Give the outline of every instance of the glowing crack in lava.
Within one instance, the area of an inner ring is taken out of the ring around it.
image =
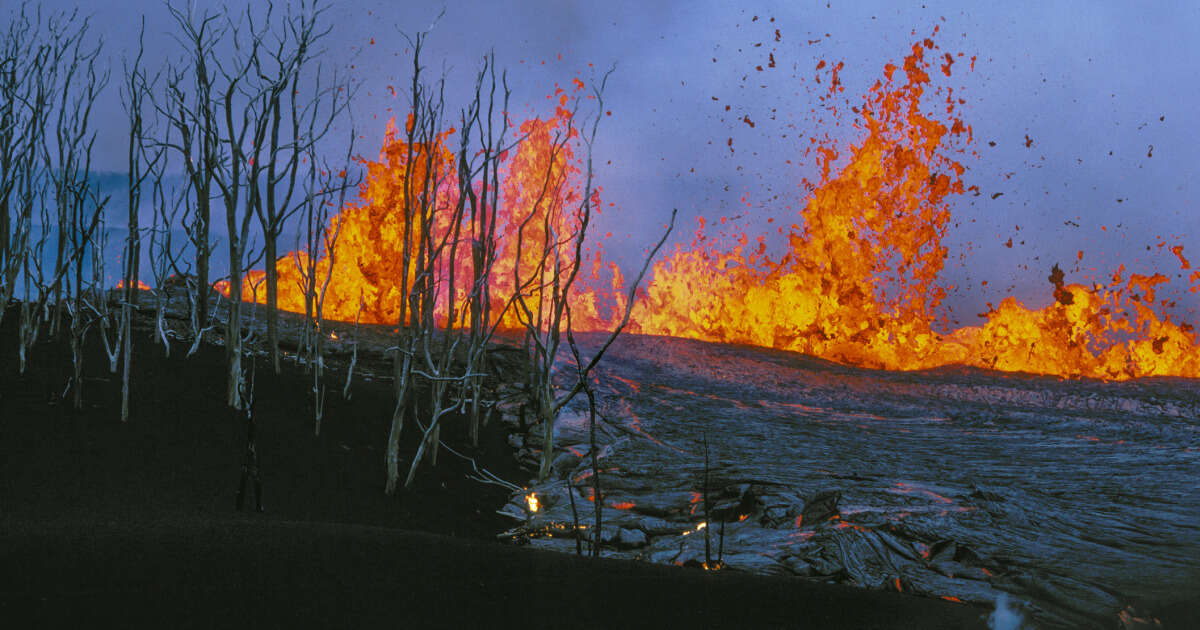
[[[948,77],[955,59],[926,38],[914,44],[900,67],[891,64],[854,110],[857,139],[843,152],[834,138],[812,139],[821,173],[818,183],[803,182],[808,196],[799,221],[787,230],[788,251],[772,258],[762,236],[737,235],[730,245],[705,234],[703,221],[694,241],[655,263],[652,278],[636,303],[629,331],[785,349],[854,365],[904,371],[958,363],[999,370],[1116,380],[1155,375],[1200,377],[1200,346],[1192,326],[1171,321],[1168,299],[1156,300],[1156,291],[1170,280],[1164,275],[1127,274],[1122,265],[1105,285],[1067,284],[1056,266],[1050,277],[1056,301],[1042,309],[1030,309],[1011,296],[986,314],[986,323],[941,333],[934,325],[948,288],[938,281],[948,252],[943,242],[950,221],[949,196],[964,193],[963,165],[955,159],[972,140],[971,129],[958,115],[952,91],[934,114],[921,107],[930,94],[932,66]],[[518,253],[514,240],[516,227],[532,217],[524,242],[540,243],[547,226],[559,234],[571,229],[582,190],[569,104],[584,86],[576,79],[574,93],[559,89],[555,116],[523,122],[517,133],[526,137],[506,160],[497,230],[499,251],[491,287],[493,303],[502,307],[514,290],[513,269],[534,270],[541,253],[531,246]],[[341,230],[325,307],[327,318],[353,321],[363,300],[362,322],[396,324],[400,310],[398,244],[407,146],[394,128],[390,128],[378,162],[367,162],[368,173],[357,202],[348,205],[330,223]],[[602,251],[597,244],[586,267],[592,273],[570,299],[577,330],[609,330],[622,304],[620,270],[610,263],[611,283],[601,283]],[[278,260],[281,309],[304,311],[298,268],[306,253],[296,251]],[[443,143],[453,130],[439,137],[435,147],[414,147],[418,156],[434,151],[445,184],[436,201],[448,208],[457,201],[453,156]],[[839,64],[828,67],[830,96],[840,92]],[[519,327],[512,309],[503,314],[503,326]],[[1187,277],[1193,292],[1200,291],[1200,270]],[[1191,269],[1179,246],[1174,248],[1183,270]],[[474,238],[470,227],[463,227],[463,239]],[[447,295],[438,310],[445,321]],[[323,275],[328,263],[321,259],[317,272]]]

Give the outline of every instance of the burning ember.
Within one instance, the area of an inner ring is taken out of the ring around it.
[[[539,511],[540,505],[537,495],[533,492],[529,492],[525,497],[527,507],[530,513],[535,513]]]
[[[972,128],[957,114],[960,101],[947,92],[931,114],[932,75],[950,76],[954,58],[929,39],[915,42],[900,65],[889,64],[854,112],[857,138],[846,148],[831,138],[811,141],[820,169],[819,182],[803,181],[808,196],[797,223],[779,230],[789,245],[780,256],[769,252],[763,235],[737,234],[729,241],[707,232],[703,221],[694,241],[654,264],[653,278],[632,311],[631,332],[786,349],[853,365],[908,371],[957,363],[998,370],[1117,380],[1149,376],[1200,376],[1200,345],[1192,325],[1173,322],[1167,310],[1175,304],[1158,296],[1170,281],[1164,274],[1143,275],[1116,268],[1107,284],[1068,284],[1058,267],[1049,275],[1055,302],[1037,310],[1010,296],[986,313],[984,324],[949,330],[939,308],[950,288],[939,278],[949,251],[943,242],[951,219],[949,198],[975,188],[963,185],[964,166],[956,159],[972,141]],[[354,320],[362,302],[361,322],[396,325],[400,311],[398,245],[405,169],[433,166],[447,183],[436,199],[448,209],[457,203],[455,164],[445,133],[431,146],[409,146],[391,125],[378,160],[366,163],[368,174],[357,199],[332,219],[329,230],[340,229],[324,313],[331,319]],[[557,216],[571,222],[573,213],[551,211],[579,202],[581,191],[572,106],[584,85],[576,78],[573,90],[557,89],[555,115],[526,120],[517,131],[525,139],[505,160],[497,233],[501,235],[491,294],[498,311],[513,293],[514,267],[524,278],[535,274],[540,253],[514,244],[517,227],[531,218]],[[570,298],[575,330],[610,330],[622,305],[620,269],[603,261],[599,245],[589,255],[587,284]],[[291,252],[278,261],[281,309],[304,312],[300,275],[309,253]],[[570,226],[532,219],[525,233],[526,242],[540,242],[548,229],[564,234]],[[844,89],[836,76],[843,64],[823,64],[831,98]],[[265,292],[251,293],[262,272],[251,272],[243,298],[265,302]],[[441,295],[437,312],[444,323],[449,303],[463,304],[464,295]],[[1183,271],[1192,269],[1180,246],[1172,248]],[[502,327],[520,326],[511,308],[502,317]],[[1192,292],[1200,292],[1200,270],[1187,277]],[[317,273],[326,274],[329,256],[321,256]],[[464,240],[475,238],[471,226],[461,226]],[[439,236],[454,227],[438,223]]]
[[[137,284],[138,290],[143,291],[150,291],[151,287],[144,282],[138,279]],[[115,288],[117,289],[121,289],[125,288],[125,283],[123,279],[119,280]]]

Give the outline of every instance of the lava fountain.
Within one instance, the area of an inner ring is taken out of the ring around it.
[[[858,138],[843,161],[836,141],[827,139],[817,149],[820,175],[801,213],[802,223],[789,229],[790,251],[772,260],[760,234],[755,248],[746,234],[736,236],[733,247],[721,247],[701,229],[689,249],[680,248],[655,266],[653,279],[635,309],[631,331],[791,350],[854,365],[896,370],[924,369],[954,363],[1000,370],[1117,380],[1147,376],[1200,376],[1200,348],[1192,325],[1172,322],[1166,311],[1172,301],[1156,298],[1156,289],[1170,281],[1166,275],[1126,274],[1122,265],[1106,285],[1067,284],[1057,266],[1049,274],[1056,301],[1043,309],[1029,309],[1012,296],[986,314],[985,324],[936,333],[937,307],[947,292],[938,279],[948,252],[942,242],[950,220],[948,197],[964,193],[963,165],[955,159],[971,141],[971,128],[956,114],[960,102],[948,91],[940,117],[924,113],[934,63],[948,77],[956,57],[944,52],[940,57],[931,38],[915,43],[900,69],[891,63],[855,110]],[[838,65],[830,67],[830,92],[839,90]],[[1190,273],[1191,292],[1200,291],[1200,272]],[[1184,270],[1191,268],[1178,245],[1172,249]]]
[[[330,277],[322,313],[326,319],[396,325],[403,310],[403,269],[408,268],[407,286],[413,286],[416,264],[403,265],[400,246],[406,226],[402,209],[407,204],[429,203],[435,219],[433,242],[449,242],[456,229],[450,222],[461,195],[455,156],[449,146],[454,127],[442,132],[431,143],[410,143],[390,120],[378,160],[362,160],[366,173],[356,200],[346,205],[327,227],[333,248],[319,257],[315,270],[318,279]],[[515,149],[500,154],[503,171],[499,206],[496,210],[496,260],[490,274],[493,313],[500,313],[500,328],[522,328],[514,308],[505,308],[516,288],[516,280],[544,274],[543,255],[573,260],[574,252],[561,237],[578,229],[577,208],[582,197],[581,160],[574,152],[580,138],[572,120],[586,84],[575,78],[571,91],[558,86],[552,96],[557,104],[553,116],[528,118],[514,129]],[[603,264],[599,244],[583,253],[591,273],[580,277],[585,288],[570,295],[572,318],[580,330],[606,329],[623,304],[621,272],[615,264]],[[305,276],[309,267],[309,253],[297,249],[275,262],[279,277],[279,309],[305,313]],[[466,219],[458,230],[461,254],[452,261],[445,257],[438,272],[444,278],[451,265],[459,278],[470,278],[470,248],[480,240],[477,226]],[[454,313],[465,314],[469,288],[459,286],[454,295],[438,294],[435,320],[444,325],[454,303]],[[251,270],[243,292],[243,300],[265,303],[262,290],[255,291],[264,273]],[[410,182],[435,182],[432,193],[408,193],[405,186]],[[548,236],[558,235],[561,241],[545,249],[542,244]],[[527,299],[541,290],[536,283],[525,289]],[[592,207],[600,208],[599,187],[593,192]],[[483,182],[472,183],[478,197]],[[612,274],[608,283],[601,280],[606,272]],[[226,285],[216,287],[227,295]]]
[[[908,371],[957,363],[1005,371],[1117,380],[1149,376],[1200,377],[1200,345],[1192,325],[1171,320],[1169,300],[1156,297],[1170,278],[1114,270],[1106,284],[1069,284],[1056,266],[1049,275],[1055,302],[1036,310],[1010,296],[986,314],[984,324],[949,330],[936,326],[947,289],[940,276],[949,250],[943,242],[951,219],[950,199],[968,191],[960,158],[972,141],[972,130],[958,112],[964,101],[932,87],[936,74],[948,76],[963,54],[942,53],[931,37],[915,42],[899,66],[890,63],[853,112],[855,138],[845,149],[835,138],[811,139],[807,154],[816,154],[820,180],[803,184],[807,198],[798,222],[787,228],[788,247],[781,255],[770,252],[763,235],[737,234],[731,239],[716,238],[703,224],[691,244],[654,263],[653,276],[634,307],[631,332],[786,349],[861,367]],[[534,269],[541,254],[513,243],[517,225],[542,225],[524,238],[542,239],[546,230],[568,232],[571,225],[550,225],[543,218],[571,222],[573,214],[561,210],[579,201],[581,162],[575,151],[580,141],[570,121],[584,84],[576,78],[573,90],[557,89],[555,115],[530,119],[516,127],[520,143],[504,160],[501,205],[497,212],[498,257],[490,291],[503,327],[520,327],[513,310],[502,311],[515,289],[513,268]],[[327,229],[340,230],[325,307],[327,318],[365,322],[397,325],[400,308],[398,247],[404,176],[412,151],[391,125],[377,161],[365,161],[367,175],[356,201],[345,206]],[[593,272],[570,296],[576,330],[608,330],[622,308],[620,269],[602,260],[602,246],[594,243],[587,266]],[[281,309],[304,311],[300,274],[307,252],[294,252],[279,259]],[[454,159],[445,145],[452,128],[430,146],[415,147],[415,154],[435,153],[440,182],[456,182]],[[843,65],[822,63],[831,97],[844,90],[837,76]],[[436,197],[448,209],[457,202],[457,187],[449,184]],[[462,303],[466,295],[442,295],[438,311],[443,322],[451,301]],[[1180,245],[1172,248],[1183,270],[1191,270]],[[1188,276],[1191,292],[1200,292],[1200,270]],[[318,273],[327,273],[329,255],[319,260]],[[435,229],[448,234],[452,226],[443,220]],[[463,226],[462,239],[474,238],[470,226]],[[245,299],[255,299],[248,281]]]

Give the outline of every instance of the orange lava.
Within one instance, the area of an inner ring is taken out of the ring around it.
[[[151,287],[144,282],[138,279],[137,284],[137,288],[142,291],[150,291]],[[123,278],[117,282],[116,289],[121,289],[125,288],[125,283]]]
[[[334,262],[322,313],[329,320],[354,321],[362,304],[361,323],[400,325],[404,263],[401,246],[406,228],[403,208],[425,208],[436,217],[433,242],[446,242],[446,252],[454,241],[453,209],[460,202],[453,127],[443,132],[431,143],[409,147],[406,136],[390,121],[378,161],[363,161],[367,173],[356,200],[345,205],[327,228],[337,238],[332,257]],[[576,79],[571,93],[559,87],[555,94],[557,106],[554,116],[525,120],[513,134],[523,139],[515,150],[503,155],[501,199],[497,212],[497,260],[491,273],[492,310],[499,314],[514,293],[519,277],[527,300],[536,310],[538,295],[556,269],[542,262],[544,240],[554,239],[549,259],[565,264],[574,260],[573,244],[565,237],[578,229],[583,191],[580,162],[574,150],[579,141],[572,105],[581,95],[585,84]],[[585,254],[577,286],[588,285],[569,296],[576,329],[609,329],[623,302],[618,290],[623,282],[617,265],[604,265],[598,256]],[[446,254],[436,276],[442,287],[453,266],[457,286],[452,296],[444,287],[439,293],[434,319],[444,327],[453,302],[457,325],[462,325],[471,277],[471,244],[477,242],[476,225],[465,218],[459,227],[456,260]],[[309,253],[295,250],[277,260],[279,309],[294,312],[305,312],[304,282]],[[248,272],[242,299],[266,303],[266,288],[258,285],[266,274],[259,270]],[[509,308],[501,314],[502,328],[522,328],[515,308]],[[321,255],[316,265],[317,287],[329,273],[331,255]],[[415,281],[416,246],[408,266],[408,287]],[[215,284],[217,290],[228,296],[228,282]],[[593,192],[592,207],[599,208],[599,188]],[[606,270],[612,276],[608,284],[600,281]],[[420,225],[415,222],[408,229],[419,232]],[[437,183],[419,191],[426,181]]]
[[[971,128],[956,115],[956,101],[947,96],[940,121],[922,110],[937,46],[929,38],[914,44],[900,69],[890,63],[857,110],[859,138],[844,154],[831,139],[818,148],[821,175],[801,213],[802,222],[789,230],[790,250],[776,260],[769,257],[761,235],[754,246],[746,234],[737,235],[733,246],[723,246],[700,230],[695,241],[655,264],[653,279],[635,307],[632,332],[787,349],[854,365],[895,370],[925,369],[952,363],[1002,370],[1116,380],[1156,375],[1200,377],[1200,347],[1191,325],[1173,323],[1165,313],[1167,300],[1155,301],[1155,287],[1168,282],[1167,276],[1115,273],[1109,285],[1065,284],[1057,267],[1050,276],[1056,302],[1042,309],[1030,309],[1011,296],[986,315],[986,323],[943,334],[935,331],[936,309],[947,293],[938,278],[948,251],[942,241],[951,217],[947,197],[964,193],[962,165],[951,157],[954,146],[971,142]],[[1172,249],[1184,270],[1191,268],[1180,247]],[[1200,290],[1200,272],[1191,274],[1192,292]]]
[[[985,314],[985,323],[944,332],[934,326],[948,289],[939,278],[949,251],[943,242],[951,219],[949,199],[964,192],[964,166],[955,159],[972,142],[972,129],[959,117],[957,98],[933,102],[932,76],[950,75],[955,56],[939,53],[932,37],[914,43],[900,66],[890,64],[854,110],[856,138],[847,147],[830,138],[814,142],[820,181],[805,184],[807,199],[797,222],[785,231],[789,246],[782,255],[770,255],[763,237],[739,233],[728,244],[701,229],[690,247],[680,247],[654,264],[653,275],[634,308],[630,332],[787,349],[853,365],[894,370],[914,370],[952,364],[1053,375],[1118,380],[1148,376],[1200,377],[1200,346],[1192,326],[1170,320],[1169,302],[1155,296],[1170,281],[1166,275],[1127,274],[1122,265],[1107,284],[1068,284],[1056,266],[1049,277],[1055,301],[1045,308],[1030,308],[1011,296]],[[540,244],[547,234],[568,234],[577,224],[582,190],[572,107],[584,85],[576,79],[573,91],[557,89],[555,115],[524,121],[517,132],[527,138],[505,160],[498,224],[498,259],[492,278],[492,298],[498,311],[515,290],[515,277],[529,278],[548,271],[539,268]],[[400,220],[409,147],[392,126],[377,161],[366,163],[368,174],[357,199],[330,222],[340,230],[324,316],[353,321],[363,300],[362,322],[400,325]],[[622,306],[620,270],[604,263],[596,244],[584,268],[587,284],[570,297],[576,330],[610,330]],[[440,213],[458,203],[454,153],[446,147],[452,129],[430,146],[413,147],[415,169],[431,154],[442,185],[431,204]],[[278,260],[280,308],[300,312],[305,308],[298,285],[305,252],[294,252]],[[437,313],[444,324],[449,302],[459,314],[466,295],[462,281],[455,295],[441,295]],[[822,64],[831,96],[845,89],[836,75],[845,64]],[[1192,268],[1179,245],[1171,249],[1183,271]],[[456,275],[468,279],[470,256],[461,255]],[[511,308],[500,319],[508,329],[521,325]],[[1200,271],[1190,271],[1190,291],[1200,293]],[[248,299],[262,272],[251,272],[244,297]],[[470,244],[474,226],[463,224],[461,239]],[[575,253],[560,246],[555,251],[565,261]],[[440,236],[453,228],[444,221],[436,227]],[[317,272],[324,275],[328,256],[321,256]],[[515,232],[525,223],[520,252]],[[599,281],[606,268],[611,280]]]

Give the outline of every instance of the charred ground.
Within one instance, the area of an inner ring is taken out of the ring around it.
[[[0,618],[48,627],[74,627],[81,623],[134,627],[370,627],[404,621],[422,626],[549,627],[571,618],[578,627],[669,627],[681,625],[755,627],[901,627],[916,619],[923,627],[980,627],[986,611],[932,600],[741,574],[722,574],[624,561],[591,560],[497,543],[496,534],[512,523],[495,511],[509,499],[508,490],[468,480],[471,464],[445,452],[435,467],[423,467],[413,486],[390,498],[384,494],[382,461],[392,400],[387,379],[356,377],[350,400],[331,393],[321,436],[313,436],[308,376],[291,361],[277,377],[263,364],[258,365],[256,405],[265,512],[235,511],[234,503],[246,439],[245,421],[224,407],[223,348],[206,342],[189,358],[183,342],[176,342],[169,358],[149,339],[151,319],[141,317],[135,339],[131,421],[119,422],[119,376],[110,374],[99,341],[92,335],[86,348],[84,410],[76,412],[62,395],[73,369],[67,344],[44,337],[31,354],[24,375],[16,369],[15,313],[10,309],[0,329],[0,561],[11,570],[0,572]],[[479,447],[471,447],[461,424],[450,424],[442,439],[501,477],[521,484],[529,476],[515,461],[501,423],[492,421],[482,431]],[[359,368],[386,373],[386,359],[377,347],[359,354]],[[409,430],[401,452],[412,454],[417,436]],[[387,331],[359,331],[364,339]]]
[[[17,372],[13,312],[1,330],[0,407],[6,518],[144,515],[179,512],[219,514],[232,511],[246,445],[246,420],[225,406],[224,349],[205,342],[192,357],[186,357],[187,343],[174,342],[170,358],[151,340],[149,315],[135,329],[130,422],[119,421],[120,374],[110,374],[97,334],[89,336],[84,372],[84,410],[76,413],[62,395],[71,377],[71,354],[65,342],[44,339],[30,354],[25,375]],[[437,467],[423,467],[413,486],[394,498],[383,495],[383,456],[392,404],[391,381],[377,376],[389,370],[377,344],[360,354],[349,401],[340,394],[349,350],[333,349],[330,363],[341,366],[340,377],[332,377],[321,435],[314,437],[311,380],[303,366],[285,360],[281,375],[273,374],[266,358],[256,357],[255,418],[266,513],[273,519],[356,523],[424,530],[480,538],[492,536],[506,521],[483,506],[503,503],[508,491],[467,480],[471,464],[446,453]],[[489,469],[504,478],[520,482],[521,472],[508,454],[503,432],[493,425],[482,432],[479,447],[469,445],[463,423],[450,423],[442,438],[464,454],[486,459]],[[413,429],[404,433],[402,452],[412,455],[419,434]],[[359,329],[364,337],[383,333]]]

